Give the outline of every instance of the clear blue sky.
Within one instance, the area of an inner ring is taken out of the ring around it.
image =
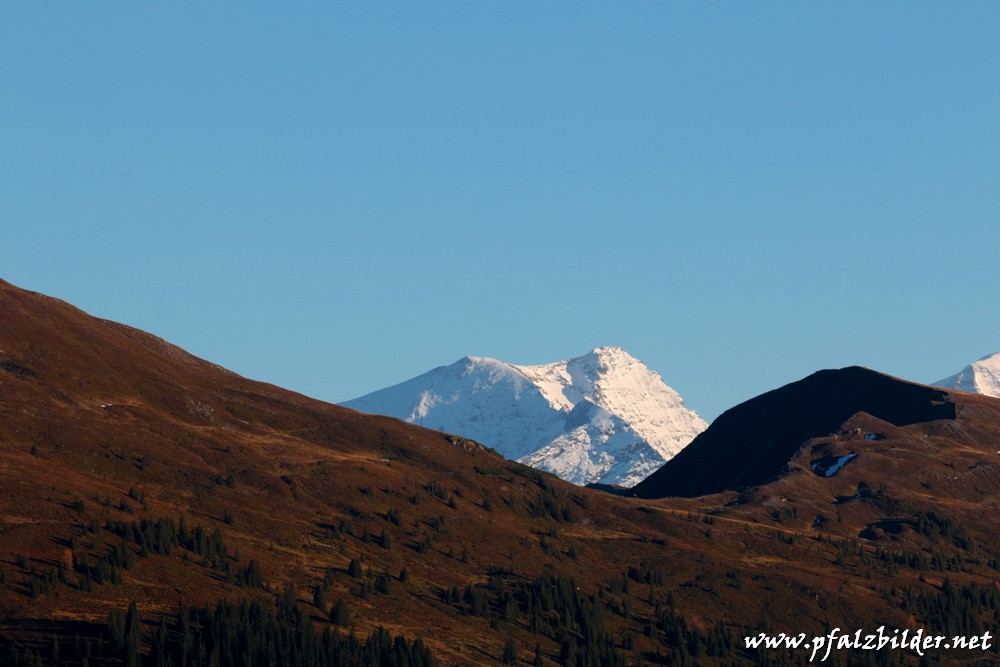
[[[352,398],[470,354],[539,364],[579,355],[598,345],[618,345],[642,359],[710,420],[730,406],[821,368],[858,364],[928,383],[1000,347],[1000,2],[899,2],[579,2],[5,3],[0,19],[0,278],[72,302],[91,313],[141,327],[237,372],[335,402]]]

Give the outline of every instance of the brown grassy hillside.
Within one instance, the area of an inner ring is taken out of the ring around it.
[[[918,603],[972,584],[992,591],[1000,557],[996,513],[1000,457],[1000,400],[939,391],[946,412],[900,424],[849,409],[833,423],[813,424],[778,451],[753,446],[762,433],[747,430],[743,458],[779,472],[765,483],[689,499],[638,500],[581,488],[511,462],[469,440],[338,407],[233,374],[141,331],[89,316],[65,303],[0,282],[0,650],[64,664],[83,664],[67,647],[74,635],[105,637],[100,626],[135,600],[143,622],[142,653],[151,661],[156,626],[183,606],[209,607],[221,600],[260,600],[271,608],[289,590],[318,630],[328,628],[327,613],[338,599],[350,612],[347,627],[363,638],[376,627],[424,641],[441,664],[497,664],[511,647],[522,665],[535,661],[536,646],[543,664],[614,664],[597,653],[610,650],[622,663],[757,664],[762,657],[733,643],[756,627],[812,633],[830,624],[853,628],[944,623]],[[925,389],[878,375],[901,412]],[[959,613],[989,625],[996,612],[987,604]],[[829,478],[822,471],[847,454],[857,454]],[[768,655],[777,662],[807,657],[799,653]],[[165,538],[183,522],[184,539]],[[53,657],[53,638],[62,640],[60,658]],[[111,658],[95,658],[90,664],[115,664]],[[854,392],[848,378],[838,392]],[[537,602],[554,594],[557,605]]]

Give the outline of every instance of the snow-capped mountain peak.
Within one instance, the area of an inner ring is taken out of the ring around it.
[[[622,418],[666,460],[673,456],[707,425],[695,414],[686,408],[679,394],[663,382],[662,378],[643,363],[618,347],[599,347],[580,357],[546,365],[517,367],[536,385],[556,409],[571,409],[582,400],[587,400]]]
[[[485,357],[467,357],[395,386],[344,403],[346,407],[398,417],[414,423],[467,436],[495,448],[506,456],[549,471],[576,483],[602,482],[626,485],[635,484],[674,455],[707,426],[694,411],[687,409],[678,393],[663,383],[659,375],[619,347],[599,347],[580,357],[543,365],[521,366]]]
[[[985,395],[1000,398],[1000,351],[991,355],[987,355],[967,366],[956,374],[932,384],[936,386]]]

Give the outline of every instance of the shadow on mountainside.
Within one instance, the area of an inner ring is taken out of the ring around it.
[[[955,404],[947,400],[945,391],[904,381],[864,368],[855,366],[836,370],[822,370],[803,379],[749,400],[725,412],[687,447],[652,475],[625,494],[643,498],[692,497],[764,484],[782,474],[798,448],[809,439],[831,434],[855,414],[863,412],[898,426],[956,418]]]

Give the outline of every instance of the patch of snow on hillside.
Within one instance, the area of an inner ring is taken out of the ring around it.
[[[825,477],[831,477],[839,471],[845,464],[858,456],[856,453],[850,453],[839,458],[836,463],[825,471]]]

